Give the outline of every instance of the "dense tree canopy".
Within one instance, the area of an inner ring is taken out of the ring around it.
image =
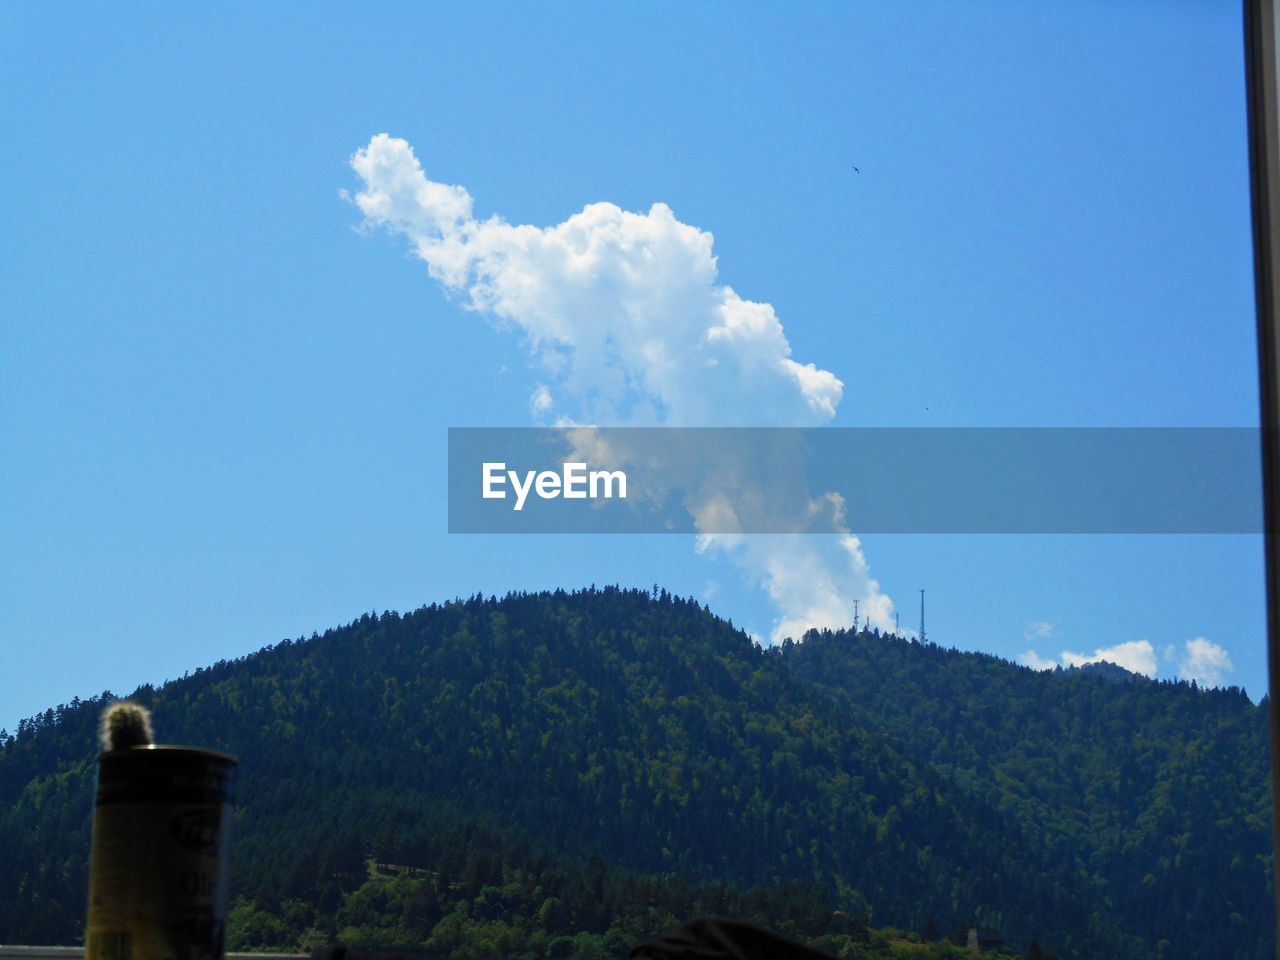
[[[466,956],[625,956],[627,945],[699,913],[749,918],[846,956],[888,956],[928,934],[917,955],[943,955],[957,948],[937,935],[975,924],[998,929],[1013,950],[1060,957],[1269,956],[1272,919],[1265,712],[1241,693],[1078,671],[1039,674],[999,659],[862,632],[812,632],[801,642],[765,650],[697,603],[654,591],[595,589],[463,600],[400,614],[374,614],[307,640],[290,641],[133,695],[153,709],[160,739],[226,749],[243,762],[233,847],[233,945],[288,947],[333,941],[420,947]],[[83,923],[94,774],[94,725],[106,694],[25,720],[0,749],[0,942],[78,942]]]

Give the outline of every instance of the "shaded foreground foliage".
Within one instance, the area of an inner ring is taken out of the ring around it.
[[[849,957],[948,956],[970,922],[997,929],[1019,954],[1062,957],[1269,956],[1272,921],[1265,711],[1238,690],[1206,690],[1134,677],[1110,683],[1078,672],[1039,674],[998,659],[864,632],[824,632],[767,651],[693,601],[655,591],[593,589],[461,601],[361,619],[307,640],[289,641],[133,695],[153,708],[160,739],[223,748],[243,762],[233,849],[232,947],[297,947],[334,941],[430,949],[462,956],[624,956],[628,945],[698,914],[716,913],[744,918]],[[78,943],[83,922],[94,768],[94,725],[106,694],[27,720],[0,748],[0,942]]]

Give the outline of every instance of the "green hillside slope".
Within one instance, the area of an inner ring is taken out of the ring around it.
[[[594,589],[437,604],[406,615],[372,615],[305,641],[288,642],[135,695],[152,707],[161,739],[227,749],[243,761],[233,858],[234,935],[242,945],[314,943],[336,938],[492,955],[610,952],[699,911],[748,916],[851,956],[890,955],[892,931],[867,934],[866,923],[948,934],[966,922],[995,926],[1021,952],[1033,937],[1062,957],[1268,956],[1271,924],[1265,721],[1242,693],[1144,681],[1110,683],[1079,674],[1039,674],[994,658],[864,634],[826,633],[767,652],[698,604],[659,592]],[[0,750],[0,942],[75,942],[82,925],[98,700],[64,706],[26,723]]]

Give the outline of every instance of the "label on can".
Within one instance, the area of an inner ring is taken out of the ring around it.
[[[220,754],[184,748],[142,747],[100,755],[98,797],[94,818],[85,960],[218,960],[223,954],[227,905],[229,830],[235,761]]]

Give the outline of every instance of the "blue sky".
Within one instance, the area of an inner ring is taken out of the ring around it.
[[[688,537],[451,537],[444,531],[447,427],[530,424],[530,395],[545,377],[518,332],[461,307],[394,233],[361,226],[352,156],[383,131],[408,142],[432,181],[466,186],[478,216],[549,227],[602,200],[641,214],[660,201],[683,223],[714,234],[719,282],[776,310],[796,360],[833,372],[845,385],[833,426],[1239,425],[1257,422],[1241,30],[1236,3],[1127,3],[807,6],[688,5],[388,5],[370,13],[339,6],[5,6],[0,9],[0,170],[7,186],[0,239],[0,643],[0,727],[76,695],[119,692],[383,608],[404,609],[461,594],[618,582],[698,595],[737,624],[768,637],[781,611],[742,566],[695,552]],[[1163,677],[1175,675],[1193,637],[1225,649],[1233,665],[1222,681],[1265,690],[1260,537],[865,537],[861,545],[871,574],[914,626],[920,586],[928,588],[931,638],[1014,658],[1033,648],[1042,659],[1147,640]]]

